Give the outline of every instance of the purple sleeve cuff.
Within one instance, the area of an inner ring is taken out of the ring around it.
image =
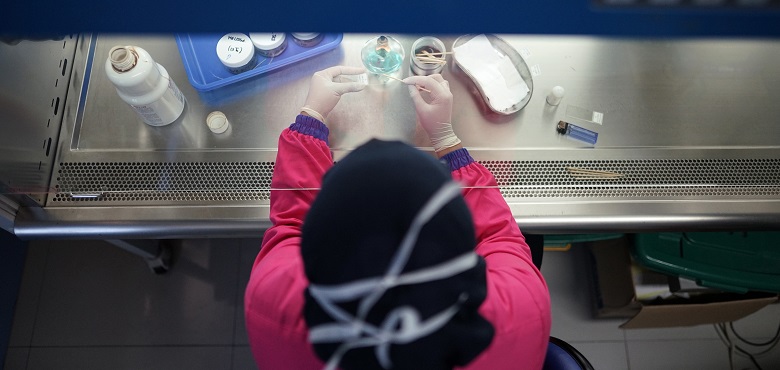
[[[466,166],[475,161],[468,152],[466,148],[461,148],[445,155],[440,159],[447,163],[451,171],[454,171]]]
[[[329,130],[325,124],[318,120],[312,117],[304,115],[298,115],[294,123],[289,128],[302,134],[309,135],[322,140],[328,145]]]

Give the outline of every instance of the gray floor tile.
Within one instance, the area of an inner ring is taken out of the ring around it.
[[[628,353],[630,368],[634,370],[654,370],[659,369],[678,370],[698,369],[725,370],[729,369],[728,357],[726,348],[720,340],[698,339],[700,340],[656,340],[628,341]]]
[[[652,340],[673,339],[677,340],[694,339],[719,339],[713,325],[697,325],[699,326],[663,328],[641,329],[627,329],[625,332],[627,340]]]
[[[623,330],[617,327],[626,320],[618,319],[603,320],[593,318],[592,300],[590,286],[587,278],[588,274],[584,251],[579,249],[576,246],[567,252],[546,252],[541,269],[551,294],[552,314],[552,335],[567,341],[620,341],[624,340]]]
[[[248,345],[248,340],[245,326],[244,307],[243,309],[244,297],[244,293],[246,289],[250,275],[252,266],[256,257],[259,252],[262,239],[243,239],[240,250],[239,273],[239,283],[236,307],[236,325],[234,339],[234,345]]]
[[[765,309],[755,314],[741,320],[735,324],[734,328],[739,335],[746,340],[754,342],[769,342],[778,331],[778,325],[780,322],[780,315],[777,315],[773,307],[768,310]],[[757,363],[764,369],[780,369],[780,342],[774,346],[754,346],[740,340],[735,336],[733,331],[727,327],[727,331],[729,339],[743,350],[754,355]],[[741,369],[756,368],[746,356],[735,356],[735,368]],[[762,319],[765,327],[759,327]],[[724,343],[724,351],[726,347]]]
[[[257,370],[258,368],[255,362],[250,349],[248,346],[237,346],[233,348],[233,370]]]
[[[30,349],[26,347],[15,348],[13,347],[9,347],[6,353],[6,357],[4,363],[4,370],[22,370],[26,369],[27,364],[28,356]]]
[[[774,336],[780,325],[780,304],[776,303],[767,306],[753,314],[734,322],[734,327],[740,335],[746,338],[760,339],[761,338],[770,338]]]
[[[9,342],[9,346],[29,346],[31,343],[34,325],[40,297],[41,289],[43,283],[49,242],[47,241],[33,241],[28,244],[28,249],[16,304]]]
[[[59,242],[49,250],[49,259],[32,342],[34,346],[154,345],[233,345],[235,304],[237,290],[239,248],[223,240],[188,240],[181,243],[178,258],[171,271],[164,275],[153,275],[141,259],[101,241],[77,241]]]
[[[260,239],[188,240],[181,243],[179,259],[168,275],[158,276],[151,274],[141,260],[105,243],[96,241],[50,242],[30,249],[26,264],[40,267],[25,269],[12,335],[12,344],[5,363],[6,369],[164,369],[177,368],[200,369],[257,369],[247,343],[243,311],[243,296],[254,259],[259,250]],[[545,255],[542,271],[550,288],[553,306],[553,335],[569,342],[587,357],[597,369],[682,369],[698,368],[729,369],[727,350],[710,326],[665,329],[623,330],[617,326],[626,320],[601,320],[593,318],[584,252],[575,248],[569,252],[550,252]],[[773,335],[780,321],[780,306],[776,303],[734,324],[740,334],[752,339],[764,339]],[[780,346],[757,360],[764,369],[780,369]],[[750,361],[736,356],[736,369],[750,368]]]
[[[203,370],[227,370],[231,368],[232,347],[55,347],[31,348],[28,370],[47,370],[51,369],[66,370],[102,370],[106,369],[119,370],[125,369],[164,370],[174,369]]]
[[[759,356],[755,356],[756,360],[762,369],[780,369],[780,347],[776,347],[767,353]],[[753,365],[751,361],[744,357],[738,356],[737,355],[735,363],[740,366],[735,366],[735,368],[742,369],[746,369]],[[752,348],[747,351],[755,354],[761,351],[755,350],[755,348]]]
[[[761,368],[766,370],[771,369],[780,369],[780,347],[776,347],[765,355],[755,356],[757,362],[761,367]],[[750,360],[744,357],[737,356],[735,362],[735,368],[740,369],[755,368]],[[755,354],[760,351],[751,350],[752,349],[748,351]],[[725,344],[724,349],[725,351]]]
[[[612,342],[568,342],[586,357],[595,369],[628,370],[628,363],[625,344],[625,341],[616,341]]]

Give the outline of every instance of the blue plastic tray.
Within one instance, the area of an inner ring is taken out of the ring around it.
[[[288,34],[287,47],[283,53],[273,58],[268,58],[258,55],[258,64],[254,69],[237,74],[231,74],[219,60],[216,54],[216,44],[222,36],[221,34],[176,34],[176,40],[188,78],[193,87],[200,91],[208,91],[272,71],[290,64],[321,54],[338,46],[343,38],[343,34],[325,34],[322,41],[318,44],[309,48],[301,47],[292,40],[292,36]]]

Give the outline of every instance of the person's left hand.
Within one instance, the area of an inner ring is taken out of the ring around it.
[[[341,75],[357,75],[367,72],[361,67],[337,66],[316,72],[312,77],[308,94],[305,104],[301,110],[318,119],[324,123],[327,116],[340,100],[341,95],[351,92],[355,92],[363,90],[366,85],[359,82],[335,82],[334,79]]]

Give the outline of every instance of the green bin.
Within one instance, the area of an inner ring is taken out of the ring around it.
[[[650,269],[673,275],[695,280],[699,285],[723,290],[743,293],[749,291],[763,291],[776,293],[780,292],[780,232],[703,232],[699,233],[671,233],[637,234],[632,250],[636,262]]]
[[[553,234],[544,236],[544,246],[545,250],[556,250],[563,251],[571,249],[571,244],[616,239],[623,237],[626,234],[614,233],[610,233],[608,234],[558,234],[560,235]]]

